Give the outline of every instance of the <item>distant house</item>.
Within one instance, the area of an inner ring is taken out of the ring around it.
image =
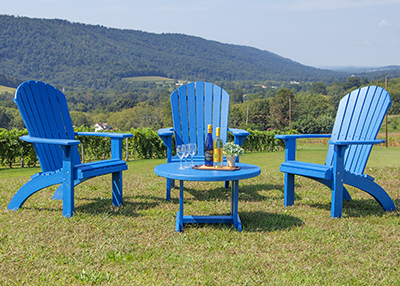
[[[95,132],[103,131],[114,130],[108,123],[104,123],[100,122],[94,124]]]

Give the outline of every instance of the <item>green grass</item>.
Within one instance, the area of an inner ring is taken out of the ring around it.
[[[261,166],[262,174],[256,178],[240,181],[239,212],[244,229],[240,234],[230,225],[185,225],[185,233],[175,233],[175,219],[179,206],[177,189],[173,190],[171,202],[165,202],[165,180],[155,175],[152,169],[166,160],[146,160],[129,162],[129,170],[124,173],[124,207],[118,208],[111,207],[110,176],[96,178],[77,186],[75,192],[75,215],[68,219],[62,217],[62,202],[50,200],[56,187],[47,188],[35,194],[17,212],[6,210],[7,205],[16,190],[29,179],[32,169],[0,170],[0,285],[400,285],[400,217],[398,211],[386,213],[368,194],[349,188],[353,201],[344,203],[343,219],[330,219],[330,193],[327,188],[310,180],[299,178],[296,182],[296,201],[293,207],[283,207],[283,175],[277,170],[284,157],[284,152],[246,154],[241,161]],[[230,190],[224,189],[221,183],[185,182],[185,214],[225,214],[230,212]],[[374,147],[366,172],[385,188],[398,208],[400,203],[399,148]],[[298,150],[298,159],[323,163],[326,152],[324,144],[303,144],[302,150]]]
[[[162,83],[172,84],[176,82],[176,80],[165,77],[155,76],[140,76],[136,77],[128,77],[123,79],[130,82],[152,82],[158,84],[164,84]]]
[[[400,116],[398,115],[388,115],[387,119],[388,133],[400,133]],[[381,127],[379,132],[381,133],[385,133],[386,127],[386,120],[384,120]]]
[[[11,94],[14,94],[16,89],[14,88],[4,86],[0,85],[0,94],[3,93],[7,92]]]

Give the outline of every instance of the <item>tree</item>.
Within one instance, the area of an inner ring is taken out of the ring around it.
[[[235,104],[237,105],[232,105],[230,106],[229,115],[229,122],[228,126],[231,128],[240,128],[245,122],[245,115],[242,110],[243,105],[239,104]]]
[[[354,89],[352,88],[356,89],[360,87],[361,85],[361,81],[359,77],[353,76],[346,79],[348,80],[344,83],[344,88],[345,90]]]
[[[248,122],[255,125],[257,130],[264,131],[271,127],[270,122],[268,121],[270,109],[269,100],[265,99],[258,99],[249,103],[249,113]]]
[[[334,117],[336,112],[334,108],[329,105],[327,97],[320,94],[302,94],[297,97],[297,108],[299,116],[308,114],[316,118],[323,114],[327,114]]]
[[[230,96],[230,98],[231,104],[240,103],[244,102],[243,101],[243,97],[244,93],[242,89],[236,89],[229,92]]]
[[[87,126],[85,127],[93,126],[94,123],[93,120],[89,114],[87,113],[82,112],[78,111],[70,111],[71,120],[74,126],[80,127],[81,126]]]
[[[12,119],[11,117],[10,119],[10,115],[7,111],[6,108],[2,107],[0,107],[0,128],[8,129],[9,127],[10,122]]]
[[[312,84],[311,89],[311,93],[314,94],[320,94],[325,95],[327,94],[327,90],[325,84],[321,82],[316,82]]]
[[[296,117],[296,103],[295,98],[293,93],[288,89],[283,88],[278,91],[275,97],[271,100],[270,105],[270,119],[272,127],[276,129],[280,129],[289,128],[290,121],[294,121]]]

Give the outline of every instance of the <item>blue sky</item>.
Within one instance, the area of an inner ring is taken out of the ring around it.
[[[157,33],[179,33],[196,36],[224,43],[250,46],[269,51],[302,64],[315,67],[330,66],[374,66],[400,65],[400,0],[282,0],[278,1],[260,0],[207,0],[201,1],[189,0],[183,1],[171,0],[13,0],[0,0],[0,14],[25,16],[34,18],[65,19],[70,21],[124,29],[131,29]]]

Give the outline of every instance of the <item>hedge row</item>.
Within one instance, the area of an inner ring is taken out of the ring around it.
[[[126,161],[130,160],[164,158],[166,157],[166,148],[156,132],[150,128],[142,128],[132,129],[127,133],[132,133],[133,137],[123,141],[123,153]],[[37,164],[37,160],[33,145],[19,139],[23,135],[28,135],[27,131],[14,129],[10,130],[0,129],[0,159],[2,165],[7,165],[11,168],[13,163],[21,162],[22,167],[26,165],[33,166]],[[247,152],[275,151],[284,147],[284,141],[275,139],[276,134],[292,133],[294,132],[268,131],[248,130],[250,134],[242,146]],[[89,136],[76,136],[82,142],[78,147],[82,161],[85,162],[110,158],[110,139],[105,137]],[[82,126],[74,130],[84,132],[93,131],[95,129]],[[233,141],[233,134],[228,134],[228,141]]]

